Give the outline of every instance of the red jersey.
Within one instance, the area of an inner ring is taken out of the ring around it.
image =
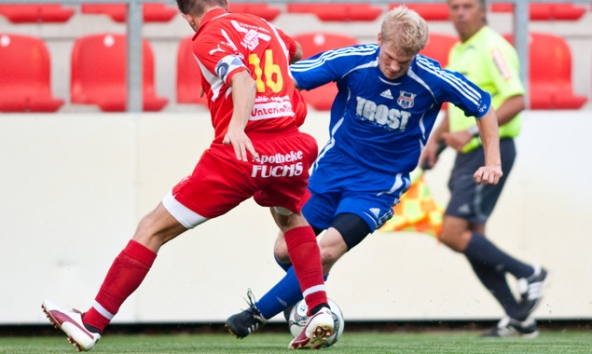
[[[263,132],[283,131],[298,124],[295,120],[296,114],[300,115],[307,110],[299,105],[306,105],[297,95],[289,70],[289,61],[296,51],[296,42],[282,31],[264,20],[254,15],[229,13],[222,9],[214,9],[205,14],[198,30],[193,39],[193,50],[202,72],[202,86],[206,94],[215,132],[214,142],[221,142],[226,132],[232,115],[233,107],[231,88],[231,79],[233,75],[242,71],[248,71],[256,82],[257,89],[254,107],[244,132],[254,131]],[[298,117],[298,123],[302,123],[304,117]]]

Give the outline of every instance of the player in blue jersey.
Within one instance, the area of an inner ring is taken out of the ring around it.
[[[462,109],[468,117],[475,117],[483,143],[485,154],[484,166],[480,166],[473,175],[477,183],[496,184],[502,175],[496,114],[490,107],[491,96],[457,73],[442,69],[437,62],[417,53],[425,46],[428,36],[428,24],[415,12],[401,6],[388,12],[382,24],[377,44],[352,46],[325,52],[291,65],[291,72],[300,89],[310,90],[332,81],[337,82],[338,92],[331,109],[330,140],[320,152],[309,180],[310,197],[302,212],[317,234],[326,231],[320,241],[323,270],[326,276],[337,260],[393,216],[393,207],[410,185],[409,173],[416,168],[421,152],[427,141],[443,102],[450,102]],[[280,234],[275,246],[275,259],[287,272],[283,279],[255,304],[249,292],[250,308],[230,317],[225,324],[239,339],[247,336],[271,318],[302,298],[297,279],[291,267],[283,236]]]

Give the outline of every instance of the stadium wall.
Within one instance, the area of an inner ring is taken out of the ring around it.
[[[208,114],[203,113],[109,114],[0,115],[0,279],[0,324],[27,324],[46,323],[39,304],[45,298],[84,310],[89,307],[112,261],[131,237],[139,219],[153,208],[173,185],[192,171],[193,166],[213,136]],[[592,319],[592,267],[590,231],[592,227],[592,165],[588,162],[592,149],[587,143],[592,124],[587,111],[525,112],[523,133],[518,140],[518,160],[487,231],[500,247],[525,260],[543,264],[554,273],[553,285],[535,315],[545,319]],[[135,294],[122,307],[116,323],[179,322],[220,322],[247,305],[242,301],[250,287],[259,297],[284,274],[273,260],[272,252],[276,229],[267,211],[249,200],[228,214],[188,232],[162,249],[152,271]],[[478,282],[463,257],[438,244],[434,238],[422,234],[376,232],[340,262],[327,281],[329,293],[350,320],[485,320],[499,318],[503,312]],[[453,156],[452,151],[445,151],[438,167],[425,175],[438,202],[447,202],[446,182]],[[328,114],[312,112],[303,128],[314,135],[321,145],[326,141]]]

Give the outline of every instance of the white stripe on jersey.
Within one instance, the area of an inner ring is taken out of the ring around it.
[[[212,100],[212,101],[216,101],[220,93],[223,83],[222,79],[215,75],[209,72],[204,65],[200,62],[198,58],[194,55],[200,67],[201,72],[203,76],[210,85],[213,93]]]
[[[380,81],[384,83],[389,85],[396,86],[400,85],[402,83],[398,83],[390,82],[380,77],[377,77]],[[377,61],[376,62],[377,64]]]
[[[291,69],[296,72],[306,71],[317,67],[322,65],[326,61],[333,60],[337,58],[351,56],[362,56],[373,55],[377,52],[377,47],[371,47],[364,46],[360,47],[347,47],[334,50],[330,50],[324,53],[320,56],[314,60],[310,59],[302,60],[292,64]]]
[[[479,106],[481,97],[479,93],[475,89],[471,87],[465,82],[459,78],[441,69],[436,68],[433,64],[426,59],[419,56],[416,56],[417,60],[418,66],[435,75],[439,77],[445,81],[451,84],[459,92],[477,106]]]
[[[346,74],[342,76],[342,78],[346,76],[352,72],[358,70],[371,67],[377,67],[378,65],[378,59],[374,61],[372,61],[370,62],[356,67],[347,72]],[[379,77],[380,80],[383,81],[383,80]],[[386,81],[385,83],[387,83]]]
[[[425,130],[424,119],[426,111],[425,110],[419,120],[419,126],[422,133],[422,137],[424,140],[428,140],[427,139],[425,135],[426,129]],[[431,108],[430,109],[434,106],[433,105],[429,107]]]
[[[328,143],[323,147],[314,163],[313,167],[313,171],[317,169],[319,162],[329,150],[335,146],[335,141],[334,137],[336,132],[344,121],[344,117],[343,117],[337,121],[332,130],[330,134],[330,139]]]
[[[429,86],[413,71],[411,67],[410,67],[407,72],[407,74],[410,78],[414,80],[424,87],[432,96],[435,102],[436,101],[437,102],[435,95]]]
[[[281,46],[283,50],[284,54],[286,58],[286,62],[289,68],[289,51],[285,43],[279,35],[275,26],[265,21],[271,29]],[[288,73],[290,73],[290,70],[288,70]]]
[[[398,173],[395,177],[395,181],[393,185],[389,191],[384,191],[377,194],[377,196],[379,196],[385,194],[391,194],[397,191],[403,187],[407,185],[407,183],[402,177],[402,173]]]
[[[434,66],[435,65],[424,57],[418,57],[418,64],[425,69],[429,71],[438,75],[445,76],[456,82],[460,84],[465,88],[466,88],[468,92],[472,93],[476,99],[480,98],[480,94],[473,88],[464,81],[456,76],[438,67]]]

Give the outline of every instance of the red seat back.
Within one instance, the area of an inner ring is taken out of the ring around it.
[[[177,56],[177,80],[176,84],[177,98],[177,102],[182,103],[190,103],[207,105],[207,100],[206,96],[200,97],[201,91],[201,74],[199,66],[192,50],[192,35],[183,39],[180,43]]]
[[[40,39],[23,35],[0,33],[0,111],[5,112],[54,112],[62,106],[64,102],[62,99],[54,99],[51,94],[50,73],[50,59],[49,52],[44,42]]]
[[[70,8],[65,8],[58,4],[30,4],[12,5],[0,4],[0,14],[8,18],[11,22],[16,23],[39,22],[67,22],[74,13],[74,9]]]
[[[427,21],[445,21],[449,19],[449,15],[448,6],[446,3],[413,4],[405,4],[408,8],[415,11],[423,18]],[[395,3],[393,4],[389,4],[389,10],[390,10],[402,4],[399,3]]]
[[[301,44],[304,58],[310,57],[318,53],[328,50],[353,45],[359,44],[359,41],[355,38],[351,36],[341,34],[325,32],[313,32],[309,33],[303,33],[292,36],[293,39]]]
[[[275,7],[271,7],[265,3],[243,3],[229,2],[229,12],[244,13],[249,13],[263,18],[268,21],[272,21],[280,14],[281,10]]]
[[[332,33],[325,33],[318,32],[314,33],[306,33],[292,36],[302,47],[304,59],[321,52],[346,46],[359,44],[358,40],[354,37]],[[330,83],[309,91],[301,91],[305,101],[317,110],[329,110],[337,93],[337,88],[335,83]]]
[[[85,14],[103,14],[111,17],[114,21],[122,23],[126,22],[127,12],[127,4],[81,4],[81,12]],[[147,22],[169,22],[178,12],[177,8],[161,3],[143,3],[143,20]]]
[[[126,39],[124,35],[107,33],[86,36],[76,39],[72,53],[71,98],[72,103],[97,104],[104,111],[125,111],[127,96],[127,52]],[[159,111],[168,103],[166,99],[156,97],[154,83],[154,61],[152,49],[148,41],[142,40],[143,69],[143,109],[149,111]]]
[[[529,33],[529,71],[530,103],[531,109],[579,109],[587,100],[585,96],[576,95],[573,93],[572,76],[572,61],[570,49],[566,41],[562,38],[553,34],[535,33]],[[511,34],[507,34],[503,36],[512,44],[513,39]]]
[[[458,40],[455,36],[437,33],[430,33],[426,47],[419,53],[429,57],[438,61],[443,69],[448,64],[448,60],[449,54],[451,49]]]
[[[308,13],[316,15],[321,21],[374,21],[384,11],[380,8],[367,3],[322,3],[318,4],[312,3],[289,3],[286,10],[290,13]]]
[[[587,10],[584,6],[565,3],[531,3],[529,6],[529,16],[530,20],[577,20],[581,18]],[[491,12],[513,12],[513,5],[510,3],[493,3],[491,6]]]

